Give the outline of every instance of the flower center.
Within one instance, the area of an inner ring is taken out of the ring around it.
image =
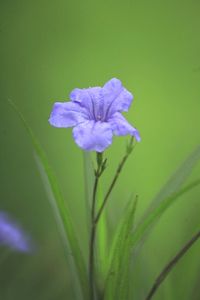
[[[96,119],[98,120],[96,121],[101,121],[102,119],[101,115],[97,115]]]

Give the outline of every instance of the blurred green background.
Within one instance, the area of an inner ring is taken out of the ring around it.
[[[38,246],[37,253],[30,255],[12,254],[0,248],[0,299],[5,300],[25,299],[50,300],[73,299],[73,289],[74,281],[60,240],[53,213],[36,165],[31,144],[26,132],[20,120],[6,100],[12,99],[18,106],[43,146],[58,178],[72,216],[83,251],[87,254],[87,228],[84,193],[83,152],[76,146],[71,136],[71,130],[55,129],[48,124],[48,118],[54,101],[66,101],[72,88],[102,85],[112,77],[120,78],[123,83],[134,95],[135,99],[130,111],[126,115],[128,120],[140,130],[142,141],[136,148],[124,170],[107,207],[112,228],[116,226],[123,207],[132,191],[139,194],[138,219],[153,196],[165,182],[169,176],[200,141],[200,2],[196,0],[151,1],[143,0],[106,0],[96,1],[64,0],[51,1],[43,0],[27,1],[0,0],[0,110],[1,114],[0,121],[0,209],[10,212],[32,236]],[[162,218],[141,251],[133,273],[132,284],[136,300],[143,299],[155,277],[164,265],[199,227],[200,201],[200,187],[180,199]],[[155,296],[156,300],[200,299],[200,294],[197,284],[200,280],[199,243],[197,243],[173,271]],[[112,146],[106,152],[110,164],[103,180],[105,190],[123,153],[126,138],[115,138]],[[193,172],[190,179],[199,177],[200,165]]]

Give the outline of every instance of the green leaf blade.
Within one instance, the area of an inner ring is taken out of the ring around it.
[[[130,261],[131,252],[132,250],[131,235],[133,227],[135,212],[136,211],[137,199],[134,202],[130,201],[128,207],[126,211],[122,217],[122,220],[116,232],[109,258],[109,264],[107,273],[107,277],[105,285],[104,298],[106,300],[117,299],[122,300],[126,300],[128,297],[128,285],[129,281],[128,281]]]
[[[31,140],[33,147],[35,151],[48,180],[49,185],[51,188],[52,193],[56,202],[55,204],[58,210],[68,242],[69,242],[70,250],[73,254],[74,259],[74,263],[78,272],[77,273],[79,276],[79,280],[84,298],[86,300],[88,299],[88,284],[86,267],[85,265],[83,256],[81,251],[79,245],[72,222],[70,213],[65,203],[62,193],[61,193],[57,179],[53,172],[46,155],[44,151],[36,137],[20,111],[16,105],[10,100],[9,101],[10,105],[14,108],[21,120]]]
[[[187,187],[181,190],[180,189],[182,185],[190,175],[193,169],[200,160],[200,146],[199,144],[172,175],[167,182],[162,188],[158,194],[154,197],[150,204],[148,208],[139,222],[136,228],[135,235],[137,241],[137,236],[139,231],[142,231],[138,238],[138,242],[140,241],[144,243],[145,239],[149,236],[153,225],[155,225],[158,220],[168,207],[172,205],[179,196],[183,194],[199,184],[198,181],[188,185]],[[143,237],[141,235],[143,231]],[[148,221],[149,225],[147,226]],[[142,243],[139,244],[142,246]]]
[[[175,203],[175,201],[187,192],[200,185],[200,179],[189,184],[178,192],[175,193],[171,196],[165,199],[153,210],[141,224],[137,226],[133,234],[132,241],[133,248],[137,245],[139,241],[141,241],[144,236],[155,222],[159,219],[170,206]]]
[[[198,145],[193,151],[178,168],[172,175],[166,183],[158,193],[153,199],[151,202],[149,207],[144,215],[143,220],[149,212],[165,199],[171,195],[179,190],[184,182],[185,182],[191,173],[196,164],[199,162],[200,158],[200,145]]]

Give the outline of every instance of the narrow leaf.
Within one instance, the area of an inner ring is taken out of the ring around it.
[[[183,257],[193,245],[193,244],[197,242],[200,237],[200,231],[198,231],[180,250],[169,262],[164,268],[161,272],[156,279],[145,300],[151,300],[154,295],[155,294],[162,283],[177,264]]]
[[[163,214],[174,202],[184,194],[199,185],[200,185],[200,180],[197,180],[189,184],[178,192],[175,193],[171,196],[163,200],[147,217],[141,224],[137,226],[133,234],[132,239],[132,244],[134,247],[139,243],[137,242],[141,241],[145,234],[151,227]]]
[[[88,298],[88,289],[87,274],[83,256],[78,243],[73,226],[70,213],[66,205],[62,194],[59,187],[56,176],[55,176],[49,163],[46,155],[37,139],[22,114],[14,103],[10,99],[9,102],[18,114],[24,125],[32,142],[35,151],[46,174],[50,186],[56,202],[56,206],[58,210],[70,247],[70,251],[71,251],[74,257],[74,263],[77,269],[77,274],[79,275],[79,279],[83,295],[85,300],[89,299]]]
[[[180,190],[181,186],[186,180],[191,173],[195,165],[199,162],[200,158],[200,146],[199,146],[195,148],[195,149],[185,160],[181,165],[172,175],[167,182],[160,191],[153,199],[151,202],[149,207],[144,214],[136,228],[138,230],[144,226],[145,227],[146,222],[154,216],[154,212],[156,211],[160,211],[160,214],[158,214],[157,219],[152,222],[151,227],[149,224],[148,229],[145,230],[145,234],[143,233],[142,239],[140,242],[140,246],[141,248],[143,244],[146,239],[149,235],[151,231],[153,225],[159,220],[159,216],[161,216],[165,210],[165,208],[164,211],[160,210],[160,205],[162,202],[166,202],[163,206],[164,208],[167,203],[169,199],[169,207],[171,204],[171,199],[177,200],[176,199],[175,194],[179,195],[179,190],[181,194],[182,193]],[[187,187],[186,190],[184,188],[183,190],[187,191]],[[136,256],[136,253],[133,254]],[[162,205],[161,206],[162,209]]]
[[[71,250],[69,243],[68,238],[67,238],[64,225],[60,215],[58,207],[55,199],[46,173],[41,162],[40,158],[35,154],[36,163],[42,179],[50,204],[54,213],[55,220],[56,220],[60,235],[62,244],[63,244],[65,251],[64,253],[68,262],[70,266],[71,278],[75,279],[74,286],[79,286],[79,287],[80,288],[75,288],[74,295],[75,299],[73,300],[77,300],[82,299],[82,294],[80,286],[80,282],[79,284],[77,276],[77,271],[74,263],[72,254],[70,248]],[[49,291],[49,292],[51,296],[52,291]]]
[[[128,207],[122,217],[122,220],[116,232],[116,235],[114,239],[110,255],[110,259],[108,269],[107,277],[105,285],[104,297],[105,300],[116,299],[122,300],[126,300],[128,296],[128,283],[129,285],[128,279],[130,260],[130,256],[132,248],[132,244],[131,242],[132,238],[131,233],[132,233],[135,211],[136,210],[137,198],[134,202],[130,200]]]
[[[185,160],[180,166],[172,175],[167,182],[155,197],[151,202],[149,207],[144,215],[143,219],[145,219],[149,212],[151,211],[160,203],[165,199],[171,195],[179,190],[183,183],[184,183],[191,173],[194,167],[198,162],[200,159],[200,145],[198,145],[198,146]]]
[[[150,204],[148,208],[139,222],[133,234],[133,239],[132,243],[134,248],[133,258],[136,262],[137,256],[141,250],[141,248],[151,232],[152,229],[159,220],[159,219],[170,206],[181,196],[198,185],[199,185],[200,181],[198,180],[189,185],[181,190],[180,191],[181,186],[186,180],[188,178],[194,167],[200,160],[200,146],[198,146],[186,159],[176,171],[169,179],[160,191],[153,199]]]

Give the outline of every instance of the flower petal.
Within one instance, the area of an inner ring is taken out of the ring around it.
[[[121,82],[119,79],[113,78],[104,85],[101,92],[104,99],[105,110],[106,112],[106,117],[109,118],[113,113],[118,112],[124,111],[128,111],[129,108],[133,99],[133,95],[127,90],[123,87]]]
[[[112,136],[113,136],[111,127],[108,123],[102,122],[89,121],[80,124],[73,128],[73,136],[78,146],[87,151],[92,151],[103,152],[112,142]]]
[[[140,135],[137,129],[131,126],[122,115],[121,113],[116,113],[112,115],[112,116],[108,121],[111,126],[112,129],[115,135],[122,136],[130,134],[130,135],[134,136],[137,141],[139,142],[141,139]]]
[[[49,120],[50,124],[56,127],[62,127],[66,128],[68,127],[72,127],[80,123],[85,121],[89,118],[86,110],[77,103],[71,102],[66,102],[62,103],[60,102],[56,102],[53,107]]]
[[[84,108],[86,108],[89,114],[91,119],[96,120],[98,120],[98,116],[101,115],[102,100],[101,93],[101,87],[94,87],[90,88],[84,89],[79,89],[77,88],[72,91],[70,95],[70,98],[72,101],[80,103]]]

